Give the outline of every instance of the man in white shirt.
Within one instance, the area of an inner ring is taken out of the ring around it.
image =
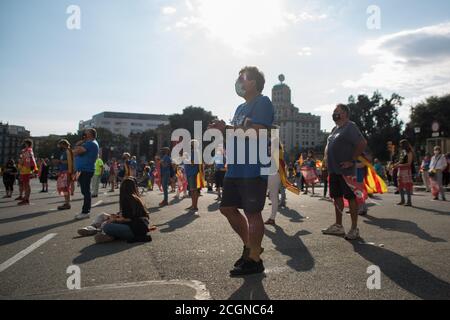
[[[439,192],[441,195],[443,201],[446,201],[445,195],[445,191],[443,185],[443,172],[447,166],[447,160],[445,156],[441,153],[441,149],[438,145],[434,149],[434,155],[431,160],[430,166],[429,177],[433,180],[438,184],[439,188]],[[434,200],[439,200],[438,194],[434,194]]]

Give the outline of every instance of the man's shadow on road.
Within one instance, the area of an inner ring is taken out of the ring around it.
[[[396,219],[389,219],[379,218],[368,215],[364,216],[369,221],[365,220],[364,222],[370,225],[374,225],[386,230],[391,230],[403,233],[406,233],[414,235],[421,239],[431,242],[447,242],[445,239],[437,238],[432,236],[424,230],[420,228],[417,224],[411,221],[408,221]]]
[[[220,208],[220,202],[216,201],[216,202],[210,204],[207,209],[209,213],[210,212],[215,212],[219,210]]]
[[[142,245],[146,243],[138,243],[130,244],[124,241],[114,241],[114,242],[99,244],[93,244],[80,250],[80,255],[72,260],[74,264],[82,264],[99,258],[116,254],[126,250]]]
[[[59,211],[53,210],[46,210],[48,211],[43,211],[26,214],[8,218],[0,219],[0,224],[1,224],[20,221],[30,219],[39,217],[52,213],[56,213]]]
[[[235,291],[227,300],[271,300],[265,291],[263,283],[263,279],[267,276],[264,274],[259,274],[255,275],[243,277],[244,281],[240,288]]]
[[[430,213],[430,212],[434,213],[438,215],[445,215],[450,216],[450,211],[443,211],[435,209],[419,207],[414,205],[413,204],[412,208],[416,209]]]
[[[303,216],[297,211],[288,207],[283,207],[285,208],[280,208],[279,211],[282,215],[290,219],[290,221],[295,223],[298,222],[304,222],[302,221],[306,218]]]
[[[378,266],[381,272],[403,289],[413,294],[422,299],[429,300],[446,300],[450,299],[450,284],[438,278],[429,272],[414,264],[408,259],[392,251],[377,246],[369,245],[359,242],[351,242],[356,253],[374,265]],[[361,242],[365,242],[362,238]]]
[[[13,243],[27,238],[38,234],[44,233],[50,230],[60,227],[68,225],[79,221],[75,220],[69,220],[62,222],[53,224],[45,226],[38,227],[33,229],[26,230],[11,234],[0,236],[0,245],[5,245]]]
[[[298,231],[295,235],[291,236],[285,233],[283,229],[276,225],[275,228],[275,232],[273,232],[266,228],[265,235],[270,238],[275,246],[275,249],[284,255],[290,257],[290,260],[287,261],[287,265],[296,271],[308,271],[312,269],[315,265],[315,261],[308,249],[304,244],[300,238],[302,236],[312,234],[306,230]]]
[[[154,226],[158,227],[167,226],[166,228],[160,230],[161,233],[166,233],[173,232],[186,226],[193,222],[200,217],[192,212],[188,212],[171,220],[165,223],[157,225]]]

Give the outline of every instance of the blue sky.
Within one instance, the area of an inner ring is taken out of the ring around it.
[[[26,126],[34,135],[59,134],[76,131],[79,120],[85,120],[102,111],[120,111],[170,114],[180,112],[187,105],[202,106],[225,120],[230,119],[240,101],[234,92],[234,82],[241,67],[245,65],[258,65],[266,75],[265,94],[269,95],[280,73],[285,74],[287,84],[291,87],[293,103],[302,111],[322,115],[322,128],[332,129],[331,110],[336,103],[345,102],[350,94],[370,93],[377,89],[387,96],[394,91],[406,97],[405,105],[401,110],[401,119],[407,119],[410,105],[418,102],[430,95],[450,92],[450,0],[418,1],[394,0],[325,0],[313,1],[291,0],[129,0],[0,0],[0,121]],[[374,4],[381,9],[381,30],[371,30],[366,27],[367,7]],[[77,5],[81,10],[81,30],[70,30],[66,27],[67,7]]]

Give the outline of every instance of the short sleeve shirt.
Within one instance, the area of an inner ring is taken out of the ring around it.
[[[239,105],[236,111],[232,123],[233,126],[243,126],[249,120],[251,123],[265,126],[269,129],[273,125],[274,117],[274,108],[272,103],[268,97],[261,95],[252,101]],[[250,147],[248,139],[246,139],[245,146],[245,163],[241,164],[238,163],[238,153],[237,138],[235,138],[234,149],[234,159],[231,158],[228,148],[227,151],[227,155],[226,162],[228,163],[227,168],[226,178],[255,178],[261,176],[261,168],[264,166],[259,159],[259,143],[257,142],[257,154],[256,156],[257,160],[255,164],[250,161],[249,153]]]
[[[346,169],[341,168],[340,164],[343,162],[349,162],[353,161],[353,157],[357,144],[364,139],[360,131],[354,123],[349,121],[348,123],[341,127],[335,127],[328,139],[327,151],[328,169],[329,173],[348,176],[355,176],[356,172],[356,165]]]

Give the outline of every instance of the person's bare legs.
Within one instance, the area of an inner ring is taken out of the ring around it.
[[[244,246],[248,247],[249,243],[249,227],[247,219],[242,215],[236,207],[221,207],[220,211],[227,219],[233,229],[239,236],[243,242]]]
[[[24,199],[27,201],[29,201],[31,192],[31,188],[29,183],[28,183],[24,185],[25,197]]]
[[[335,210],[336,220],[336,224],[342,226],[342,219],[344,207],[343,197],[339,198],[334,198]]]
[[[198,209],[198,204],[199,194],[198,190],[191,190],[192,206],[193,209]]]
[[[257,213],[245,213],[248,221],[248,235],[249,239],[247,247],[250,248],[249,258],[256,262],[260,261],[261,247],[262,241],[264,234],[265,229],[263,220],[261,212]]]
[[[357,228],[358,212],[358,205],[355,198],[351,200],[349,200],[349,206],[352,223],[352,225],[351,229],[355,229]]]

